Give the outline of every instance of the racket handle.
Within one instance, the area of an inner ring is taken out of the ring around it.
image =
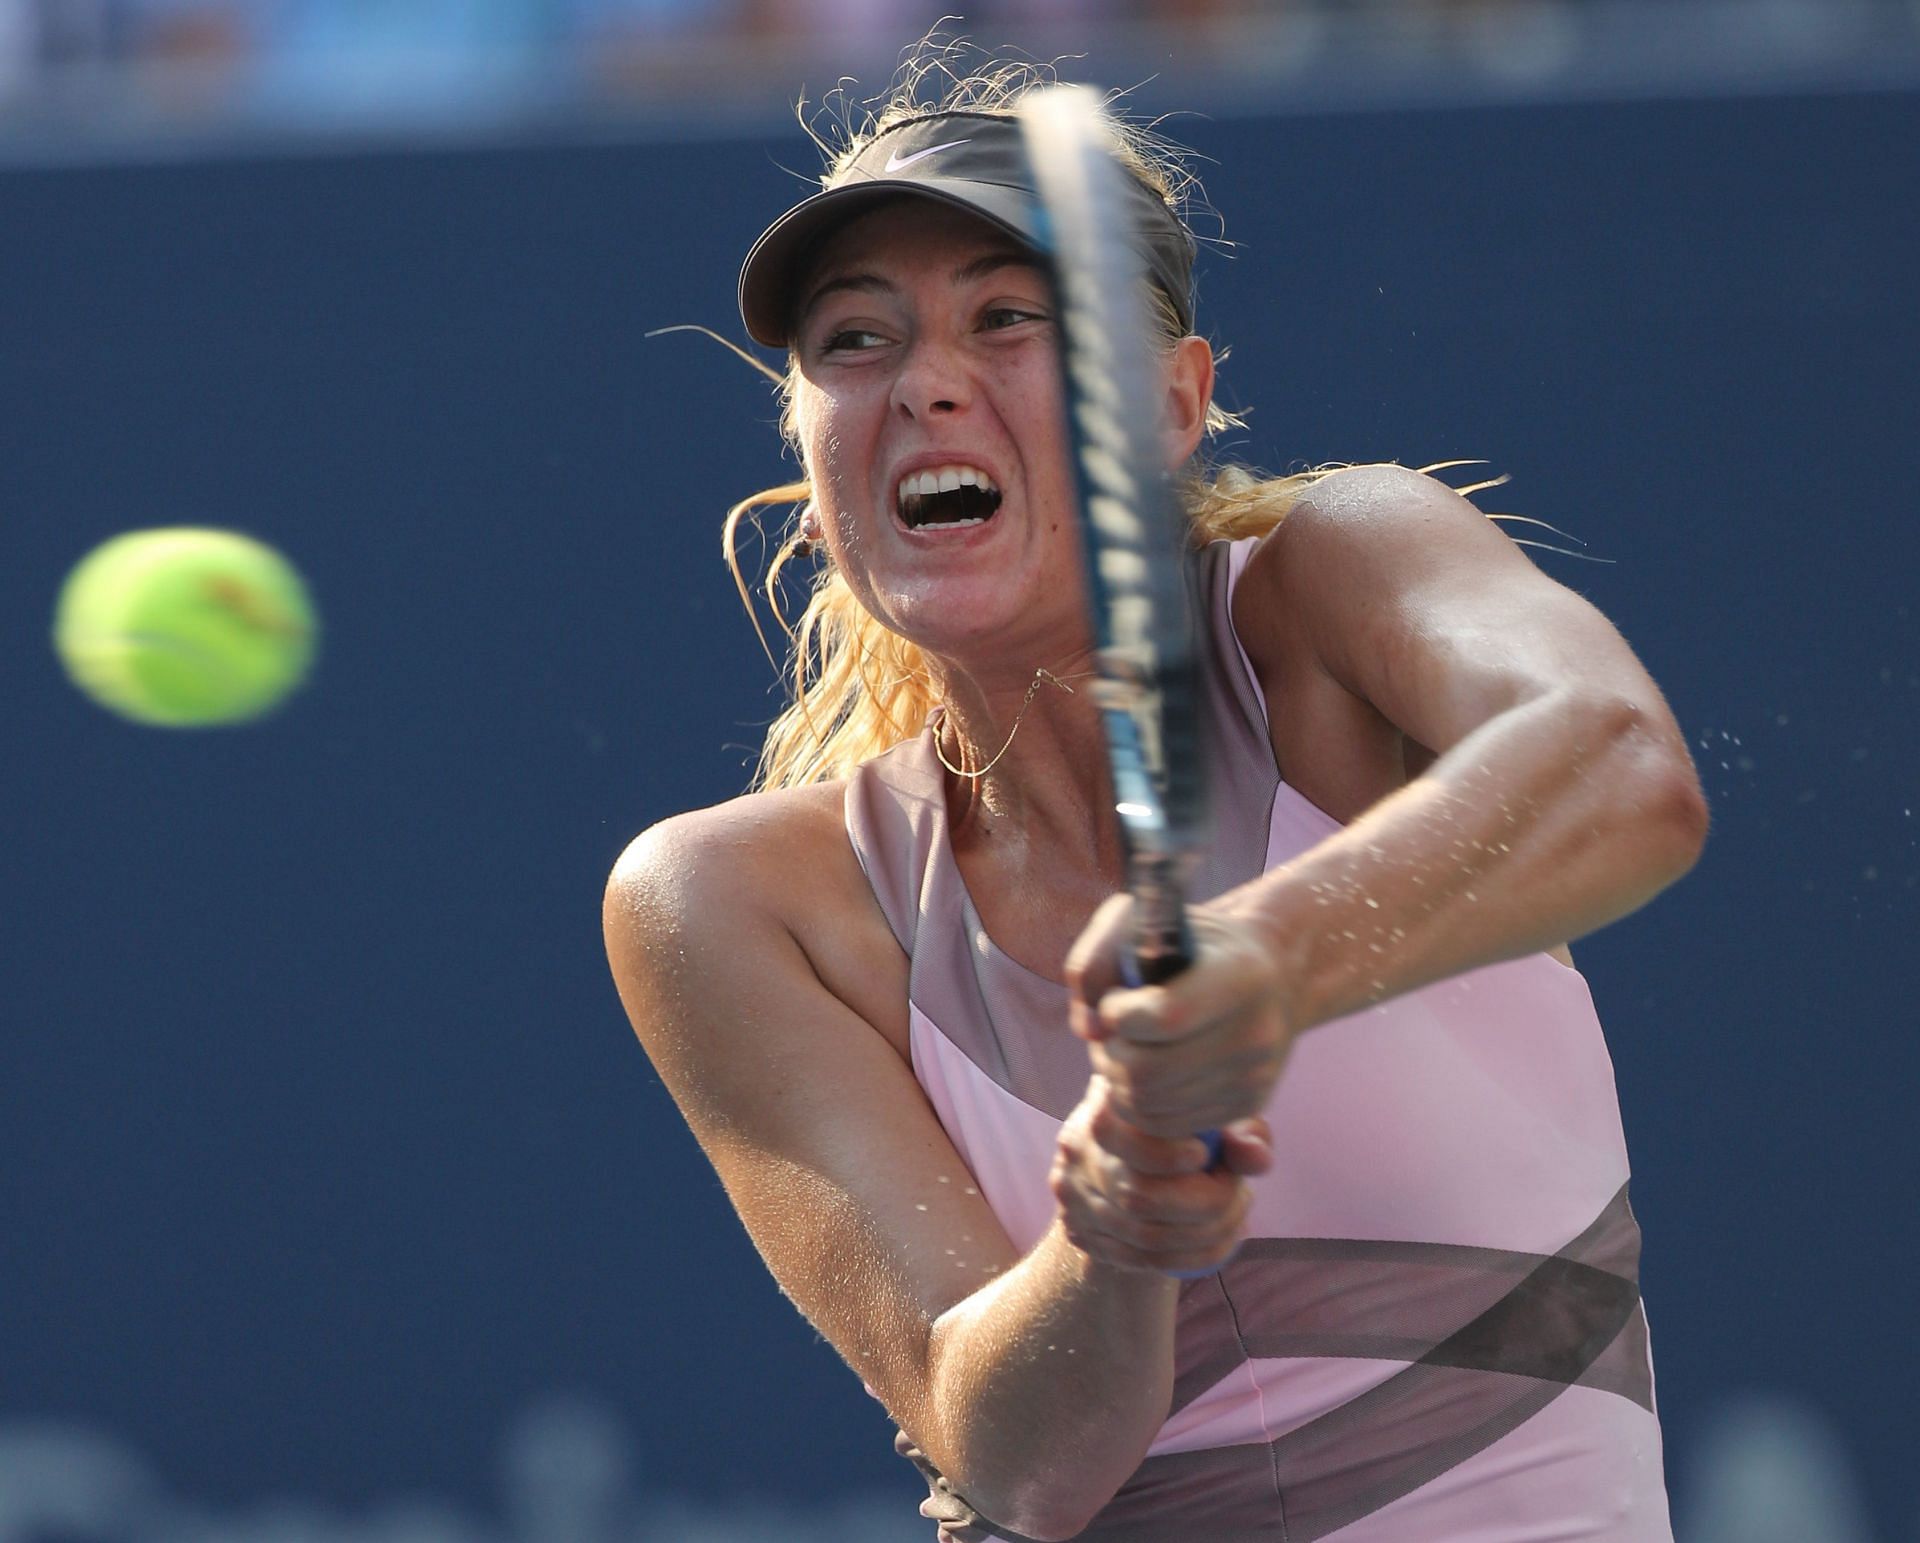
[[[1206,1145],[1209,1155],[1207,1171],[1213,1172],[1221,1167],[1223,1144],[1221,1133],[1216,1130],[1198,1132],[1199,1139]],[[1175,1270],[1166,1272],[1172,1277],[1182,1280],[1203,1279],[1218,1273],[1220,1266],[1209,1269],[1187,1271]]]
[[[1136,858],[1132,877],[1136,906],[1133,946],[1122,959],[1123,976],[1129,986],[1161,984],[1181,974],[1191,962],[1195,951],[1187,920],[1183,889],[1173,864]],[[1208,1172],[1219,1170],[1224,1143],[1219,1130],[1197,1132],[1209,1153]],[[1187,1272],[1167,1272],[1179,1279],[1203,1279],[1215,1270]]]
[[[1191,960],[1191,947],[1183,922],[1178,935],[1164,940],[1171,945],[1149,952],[1129,951],[1122,959],[1122,975],[1128,987],[1163,983],[1182,972]],[[1209,1130],[1196,1133],[1207,1148],[1209,1158],[1206,1171],[1217,1171],[1222,1161],[1223,1141],[1220,1131]],[[1166,1272],[1179,1280],[1201,1279],[1218,1272],[1214,1270]]]
[[[1163,983],[1182,972],[1190,961],[1190,951],[1183,946],[1177,951],[1145,956],[1128,953],[1123,962],[1123,977],[1129,987]],[[1221,1160],[1223,1143],[1220,1131],[1208,1130],[1197,1133],[1209,1150],[1209,1171],[1217,1169]]]
[[[1200,1139],[1206,1145],[1209,1155],[1208,1172],[1217,1171],[1221,1165],[1223,1144],[1221,1133],[1215,1129],[1198,1133]],[[1185,1271],[1175,1270],[1166,1272],[1172,1277],[1181,1280],[1194,1280],[1207,1278],[1218,1273],[1221,1266],[1210,1269]]]
[[[1152,915],[1153,907],[1143,907],[1143,924],[1136,934],[1133,947],[1122,958],[1122,975],[1128,987],[1165,983],[1185,971],[1192,959],[1194,950],[1183,904],[1165,907],[1169,913],[1156,920]],[[1220,1132],[1210,1130],[1197,1133],[1209,1150],[1209,1170],[1217,1169],[1221,1160],[1222,1142]]]

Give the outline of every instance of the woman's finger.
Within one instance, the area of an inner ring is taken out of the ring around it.
[[[1077,1209],[1087,1226],[1131,1247],[1155,1249],[1178,1244],[1184,1235],[1203,1236],[1217,1229],[1234,1227],[1243,1219],[1251,1197],[1239,1175],[1218,1171],[1163,1178],[1108,1172],[1087,1183],[1088,1175],[1056,1165],[1053,1188],[1064,1209]]]
[[[1270,1171],[1273,1160],[1271,1129],[1265,1119],[1255,1117],[1230,1122],[1220,1127],[1221,1147],[1221,1165],[1229,1172],[1245,1177],[1255,1177]]]
[[[1105,1034],[1151,1043],[1182,1039],[1221,1017],[1233,1015],[1256,1003],[1273,1009],[1280,1005],[1280,983],[1273,954],[1242,929],[1196,910],[1193,914],[1196,954],[1190,968],[1156,985],[1110,989],[1097,1000],[1101,1029]]]
[[[1105,1037],[1098,1004],[1124,982],[1122,962],[1131,939],[1132,900],[1127,894],[1115,894],[1102,904],[1071,947],[1065,964],[1065,982],[1069,990],[1069,1020],[1074,1033],[1092,1042]]]
[[[1257,1114],[1266,1104],[1284,1062],[1284,1056],[1262,1047],[1224,1047],[1212,1057],[1197,1052],[1171,1057],[1142,1053],[1143,1047],[1133,1047],[1132,1053],[1122,1052],[1114,1041],[1092,1047],[1093,1065],[1108,1087],[1107,1098],[1122,1119],[1148,1136],[1174,1141],[1194,1131],[1210,1129]]]
[[[1086,1196],[1081,1203],[1062,1206],[1062,1220],[1071,1241],[1089,1255],[1125,1267],[1164,1272],[1211,1268],[1231,1254],[1241,1237],[1250,1200],[1242,1183],[1235,1179],[1236,1192],[1226,1206],[1204,1219],[1175,1224],[1140,1219],[1102,1197]]]
[[[1143,1174],[1161,1176],[1204,1172],[1212,1157],[1205,1143],[1184,1129],[1170,1136],[1151,1133],[1128,1121],[1110,1097],[1104,1100],[1088,1126],[1091,1137],[1102,1149],[1130,1169]]]

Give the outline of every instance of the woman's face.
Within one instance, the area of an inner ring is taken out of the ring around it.
[[[869,612],[934,653],[983,665],[997,658],[1027,678],[1038,663],[1054,664],[1084,646],[1087,632],[1074,514],[1075,491],[1061,415],[1061,389],[1050,285],[1032,252],[975,217],[925,199],[904,199],[851,222],[826,243],[802,285],[794,344],[798,366],[794,419],[830,555]]]

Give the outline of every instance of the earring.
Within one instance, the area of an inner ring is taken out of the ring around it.
[[[794,544],[794,551],[797,556],[806,557],[812,556],[818,549],[822,541],[823,533],[818,513],[810,502],[802,510],[799,522],[798,536]]]

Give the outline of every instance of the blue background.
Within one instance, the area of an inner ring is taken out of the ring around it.
[[[917,1491],[878,1408],[778,1294],[623,1021],[600,951],[599,891],[625,841],[656,818],[738,792],[776,697],[717,550],[725,504],[786,475],[766,384],[707,340],[646,330],[694,321],[732,332],[736,260],[813,158],[797,131],[782,139],[0,171],[0,1413],[109,1429],[210,1505],[291,1491],[339,1506],[406,1489],[479,1493],[511,1412],[558,1387],[591,1395],[630,1423],[649,1469],[696,1496],[895,1495],[911,1538]],[[1678,1479],[1710,1412],[1742,1389],[1789,1391],[1838,1425],[1886,1536],[1913,1536],[1914,1227],[1920,663],[1915,616],[1920,98],[1893,95],[1180,122],[1237,249],[1202,259],[1202,319],[1232,349],[1223,396],[1256,412],[1233,452],[1276,470],[1329,460],[1483,458],[1515,480],[1482,502],[1551,521],[1606,563],[1535,554],[1612,616],[1663,684],[1693,743],[1717,816],[1708,856],[1683,886],[1577,949],[1610,1033],[1632,1157],[1671,1471]],[[306,572],[326,619],[320,671],[283,714],[246,730],[167,734],[118,723],[67,687],[46,641],[58,581],[92,544],[130,526],[230,524],[279,544]]]

